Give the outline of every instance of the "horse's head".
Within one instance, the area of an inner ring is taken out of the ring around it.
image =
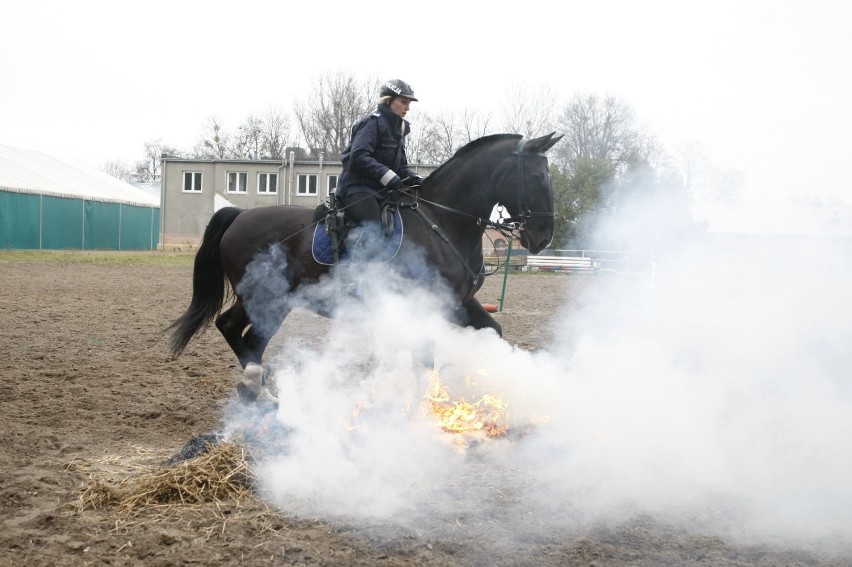
[[[506,176],[501,188],[501,202],[508,210],[512,217],[512,221],[519,223],[521,245],[533,254],[537,254],[549,244],[553,236],[554,220],[553,196],[547,158],[544,153],[560,140],[562,136],[554,136],[555,132],[545,136],[527,140],[522,138],[513,153],[514,171]]]
[[[442,205],[444,209],[482,218],[489,215],[496,204],[505,206],[520,232],[521,244],[534,255],[545,248],[553,238],[554,214],[551,181],[545,152],[563,137],[552,134],[527,140],[516,134],[496,134],[482,137],[467,144],[458,150],[454,156],[429,176],[423,185],[421,195]]]

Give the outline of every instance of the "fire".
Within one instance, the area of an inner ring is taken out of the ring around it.
[[[348,431],[354,431],[356,428],[355,423],[359,417],[361,413],[367,406],[364,402],[356,402],[356,404],[351,413],[351,420],[343,417],[340,418],[343,428]]]
[[[441,382],[438,371],[433,371],[429,377],[429,386],[424,396],[423,411],[428,415],[433,415],[440,426],[446,431],[456,433],[483,432],[490,437],[497,437],[503,435],[507,432],[506,411],[508,404],[496,397],[486,394],[477,401],[471,403],[461,399],[451,402],[449,389]],[[469,376],[467,380],[468,386],[473,385]]]

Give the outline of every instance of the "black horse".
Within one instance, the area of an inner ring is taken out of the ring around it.
[[[508,226],[519,233],[520,244],[534,254],[545,248],[552,238],[554,222],[552,191],[546,153],[561,137],[553,134],[527,140],[513,133],[485,136],[466,145],[421,183],[416,207],[400,207],[405,229],[400,255],[416,250],[458,300],[453,319],[460,325],[502,331],[499,325],[474,296],[483,283],[482,237],[495,204],[504,206],[511,216]],[[240,392],[245,396],[274,400],[263,382],[262,357],[266,346],[292,307],[276,300],[276,308],[263,312],[266,319],[261,325],[246,307],[246,299],[254,294],[254,278],[245,278],[251,262],[260,254],[271,254],[283,259],[278,277],[283,279],[289,293],[319,281],[331,268],[316,261],[312,252],[313,227],[316,223],[313,209],[294,206],[274,206],[243,210],[231,207],[219,210],[211,217],[195,259],[192,300],[187,310],[172,323],[171,350],[177,357],[195,335],[213,320],[246,371]],[[236,297],[232,306],[220,314],[226,297],[225,278],[229,281]],[[306,306],[327,315],[326,306],[318,304]]]

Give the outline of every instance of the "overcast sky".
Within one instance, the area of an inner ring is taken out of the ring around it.
[[[179,149],[193,146],[206,119],[215,114],[232,130],[249,113],[280,107],[288,111],[294,99],[305,97],[317,76],[339,68],[360,77],[401,78],[411,83],[421,101],[408,116],[416,127],[418,109],[431,111],[495,107],[513,82],[554,89],[566,100],[576,92],[618,95],[635,110],[641,122],[668,146],[700,142],[716,166],[743,171],[749,198],[767,199],[806,195],[840,196],[852,194],[847,170],[852,146],[852,12],[847,1],[811,0],[793,2],[616,0],[574,3],[531,0],[521,2],[441,0],[418,2],[218,2],[33,1],[6,3],[0,23],[0,144],[78,158],[95,166],[107,160],[142,158],[144,142],[158,138]]]

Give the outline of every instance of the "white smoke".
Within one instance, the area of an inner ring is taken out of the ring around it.
[[[852,303],[847,296],[852,274],[845,254],[826,245],[800,250],[789,243],[749,250],[700,246],[681,241],[674,257],[658,256],[657,269],[647,274],[598,276],[602,291],[582,310],[553,315],[555,343],[534,354],[511,346],[492,331],[458,328],[443,320],[450,302],[445,291],[420,287],[383,270],[360,274],[364,301],[323,328],[329,334],[311,346],[290,338],[272,364],[281,405],[277,417],[288,432],[282,454],[262,465],[265,488],[283,510],[309,517],[408,526],[420,533],[459,529],[506,538],[577,527],[594,520],[619,521],[644,512],[700,530],[756,541],[824,545],[827,540],[850,545],[852,521],[852,385],[847,374],[852,362]],[[432,345],[442,381],[463,398],[486,392],[508,401],[513,433],[503,439],[478,438],[460,445],[457,438],[440,430],[419,408],[428,384],[420,355]],[[660,218],[638,201],[618,223],[618,230],[630,235],[630,219]]]

